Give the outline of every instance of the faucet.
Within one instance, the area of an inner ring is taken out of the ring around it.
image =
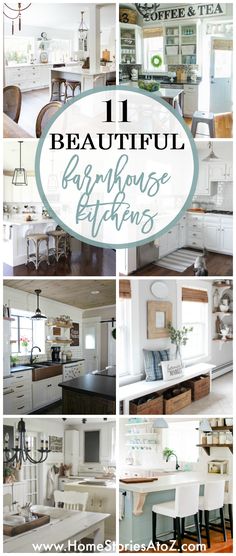
[[[33,346],[30,353],[30,364],[32,364],[34,360],[33,355],[33,351],[34,349],[38,349],[39,351],[40,352],[41,352],[41,348],[37,346]]]
[[[176,459],[176,467],[175,467],[177,471],[180,467],[180,465],[178,463],[178,459],[176,454],[174,453],[170,454],[166,457],[166,462],[168,462],[171,456],[174,456]]]

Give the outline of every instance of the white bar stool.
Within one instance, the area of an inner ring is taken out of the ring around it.
[[[228,483],[228,492],[225,492],[224,495],[224,505],[227,505],[228,507],[228,513],[229,517],[224,519],[227,523],[228,521],[230,526],[225,528],[230,529],[231,534],[231,538],[233,538],[233,486],[232,481],[231,479]]]
[[[194,516],[194,520],[197,536],[198,543],[201,544],[201,536],[198,518],[199,490],[199,483],[192,483],[194,484],[185,485],[177,487],[175,491],[175,500],[153,505],[152,510],[152,535],[154,545],[157,541],[156,532],[156,518],[157,514],[163,515],[167,517],[171,517],[173,519],[174,531],[174,538],[177,538],[179,551],[182,552],[182,537],[180,523],[180,519],[184,519],[185,517]]]
[[[202,523],[203,511],[204,513],[205,527],[206,531],[207,547],[209,548],[211,547],[210,540],[210,529],[217,531],[221,531],[225,542],[227,541],[226,533],[223,508],[224,504],[225,486],[225,480],[221,480],[217,481],[212,481],[204,484],[204,496],[199,496],[200,527],[201,528],[203,527]],[[220,514],[221,526],[218,526],[209,521],[209,511],[219,510]]]

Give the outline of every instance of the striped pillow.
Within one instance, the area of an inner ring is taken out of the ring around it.
[[[163,375],[161,365],[161,361],[168,361],[170,358],[169,349],[165,350],[157,351],[143,349],[144,355],[144,365],[146,377],[146,381],[150,381],[161,380],[163,379]]]

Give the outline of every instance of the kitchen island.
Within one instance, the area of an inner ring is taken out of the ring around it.
[[[205,482],[213,481],[230,480],[230,475],[213,475],[200,472],[176,471],[158,475],[157,471],[158,480],[149,483],[127,484],[120,482],[120,498],[123,499],[123,507],[121,512],[122,518],[120,521],[120,543],[129,543],[131,538],[133,543],[145,544],[146,546],[152,539],[152,508],[153,504],[174,500],[175,496],[175,489],[179,486],[199,483],[201,490],[203,490]],[[172,533],[173,527],[172,519],[158,514],[157,523],[157,538],[164,536],[168,538],[174,538]],[[193,525],[193,517],[186,518],[186,525]]]
[[[81,83],[81,93],[91,89],[101,87],[105,87],[108,80],[113,80],[116,76],[116,72],[109,69],[111,68],[101,67],[100,71],[93,71],[89,69],[84,69],[79,65],[75,66],[71,66],[55,68],[51,68],[51,80],[59,77],[66,80],[77,81]]]
[[[182,116],[183,114],[183,110],[184,90],[181,84],[174,87],[167,87],[169,85],[161,86],[158,91],[151,92],[154,97],[161,98],[164,100],[174,108],[176,109],[178,113]],[[137,89],[141,92],[150,92],[143,89],[138,86],[138,82],[132,81],[120,83],[129,87],[129,88],[133,88]],[[148,84],[148,80],[145,82]]]
[[[59,385],[62,389],[63,411],[62,409],[63,414],[72,414],[81,415],[85,414],[96,415],[102,415],[115,414],[116,408],[115,400],[116,394],[116,377],[87,374],[87,375],[60,383]]]
[[[40,233],[44,234],[48,232],[56,229],[57,224],[52,218],[44,218],[39,215],[33,215],[31,221],[26,221],[23,215],[14,215],[4,216],[3,221],[3,262],[9,266],[14,267],[22,264],[26,264],[27,260],[27,246],[26,235],[34,233]],[[49,248],[53,248],[53,239],[49,237]]]

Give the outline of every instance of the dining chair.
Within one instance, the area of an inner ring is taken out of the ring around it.
[[[3,112],[7,115],[14,121],[18,123],[19,118],[21,109],[22,97],[21,91],[19,87],[12,85],[4,87],[3,92]]]
[[[156,516],[159,514],[173,519],[174,533],[174,538],[177,539],[179,552],[182,552],[182,541],[185,532],[184,527],[184,521],[186,517],[193,516],[196,530],[198,543],[201,544],[201,535],[199,525],[198,513],[199,493],[200,484],[196,483],[180,486],[175,489],[175,500],[166,502],[158,503],[152,506],[152,537],[154,546],[157,542],[156,531]],[[181,533],[180,519],[182,519],[182,531]]]
[[[50,119],[63,105],[63,103],[59,101],[52,101],[45,105],[40,111],[37,117],[36,124],[36,138],[40,138],[43,131],[43,130]]]
[[[63,491],[55,490],[54,492],[54,496],[55,506],[58,507],[62,507],[62,505],[64,509],[73,510],[79,510],[83,511],[85,510],[88,498],[88,494],[87,492],[83,493],[78,491]]]
[[[221,532],[223,536],[225,543],[227,539],[226,534],[224,515],[224,507],[225,485],[225,480],[218,480],[205,483],[204,488],[204,495],[199,497],[200,530],[203,526],[202,521],[203,513],[204,511],[205,528],[206,532],[207,546],[209,548],[211,547],[210,536],[210,529]],[[220,525],[216,525],[210,521],[210,511],[219,511],[220,515]]]

